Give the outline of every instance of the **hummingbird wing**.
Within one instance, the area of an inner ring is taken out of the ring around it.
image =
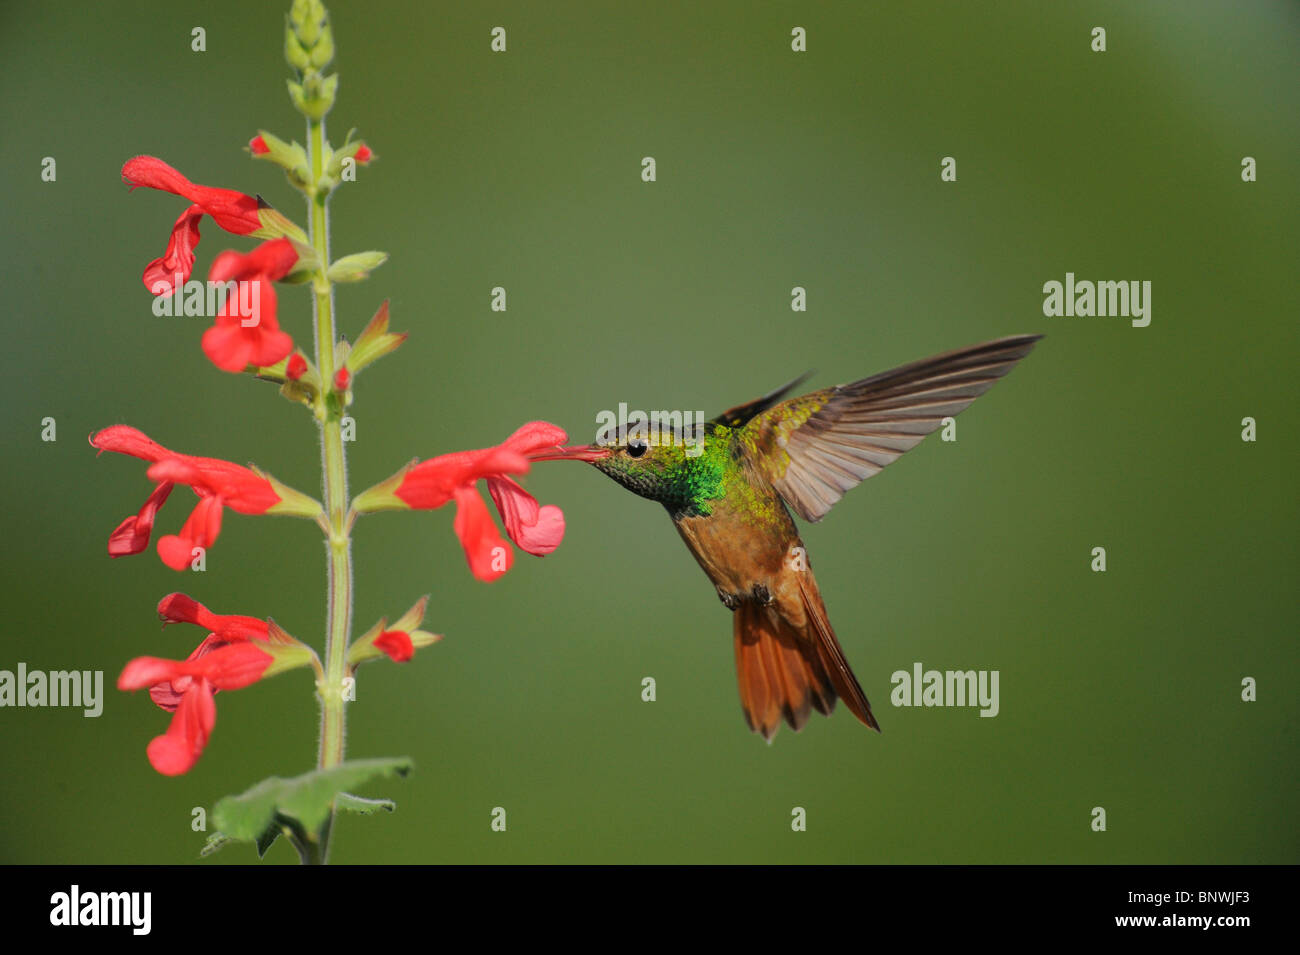
[[[806,380],[813,373],[809,370],[793,380],[761,397],[747,403],[728,409],[713,419],[711,423],[724,425],[729,428],[739,428],[757,415],[773,406],[794,388]]]
[[[758,473],[765,477],[797,513],[807,521],[818,522],[847,490],[883,469],[941,425],[943,418],[957,415],[1027,355],[1041,335],[1021,335],[998,339],[931,357],[856,382],[825,389],[782,402],[754,416],[738,433],[738,446]]]

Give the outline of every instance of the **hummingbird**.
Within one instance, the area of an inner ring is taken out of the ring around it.
[[[954,350],[849,383],[785,399],[808,375],[703,423],[694,440],[686,429],[652,429],[631,422],[598,435],[585,460],[632,492],[663,505],[681,537],[733,616],[733,640],[741,706],[748,726],[770,742],[783,719],[796,732],[804,727],[812,709],[829,716],[839,698],[865,726],[880,731],[869,703],[836,637],[791,511],[808,522],[819,522],[846,491],[877,473],[973,402],[1028,354],[1041,335],[1017,335]]]

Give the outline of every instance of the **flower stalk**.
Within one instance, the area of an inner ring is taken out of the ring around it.
[[[346,518],[348,506],[346,455],[342,434],[342,408],[328,406],[322,394],[317,409],[321,438],[324,502],[328,532],[328,618],[324,683],[318,687],[321,704],[321,720],[318,768],[327,769],[341,764],[345,750],[345,688],[347,647],[350,630],[353,592],[350,531]],[[333,317],[333,287],[327,273],[329,254],[329,190],[320,188],[325,151],[325,118],[307,120],[308,150],[313,186],[308,194],[309,214],[309,237],[321,266],[313,277],[313,319],[316,364],[323,382],[333,379],[335,369],[335,333]],[[319,861],[327,859],[330,822],[322,830]]]

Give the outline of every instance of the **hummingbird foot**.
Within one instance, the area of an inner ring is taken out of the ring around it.
[[[739,595],[728,592],[719,587],[716,590],[720,600],[727,609],[734,612],[740,606],[740,599]]]
[[[762,606],[767,606],[773,603],[774,599],[769,590],[764,584],[755,584],[752,589],[752,593],[755,600]]]

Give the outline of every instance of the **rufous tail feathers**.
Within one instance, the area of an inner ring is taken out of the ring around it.
[[[779,603],[762,604],[754,600],[743,600],[734,612],[734,640],[739,690],[743,710],[749,727],[771,741],[782,718],[797,732],[806,724],[811,708],[829,716],[838,696],[864,725],[880,731],[868,701],[850,667],[830,625],[815,586],[800,586],[804,615],[802,630],[782,614]]]

